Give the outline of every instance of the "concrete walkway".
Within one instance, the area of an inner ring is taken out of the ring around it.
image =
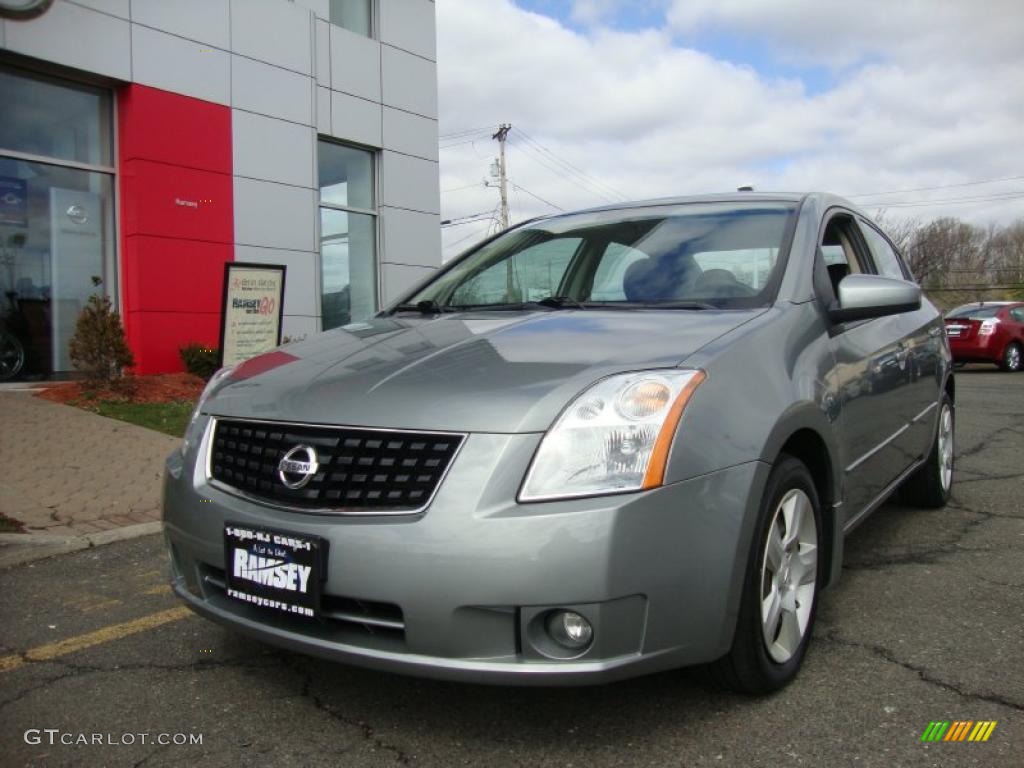
[[[27,534],[42,534],[48,539],[94,537],[123,527],[157,523],[160,516],[160,485],[164,458],[180,444],[180,440],[151,430],[36,398],[26,391],[0,391],[0,512],[24,524]]]

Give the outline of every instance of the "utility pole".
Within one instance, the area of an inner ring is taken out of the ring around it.
[[[509,214],[507,184],[507,172],[505,146],[507,136],[512,127],[511,124],[501,124],[491,138],[499,141],[499,160],[498,164],[500,199],[500,224],[502,231],[509,228]]]

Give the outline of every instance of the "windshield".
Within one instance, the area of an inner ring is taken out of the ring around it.
[[[745,203],[691,204],[565,215],[536,222],[515,229],[466,255],[402,305],[447,309],[513,308],[555,297],[563,307],[603,306],[620,307],[675,305],[685,308],[744,308],[764,306],[771,302],[787,227],[797,207],[792,203]]]
[[[946,316],[948,318],[963,318],[976,319],[995,318],[1002,306],[1003,305],[973,305],[955,309],[949,312]]]

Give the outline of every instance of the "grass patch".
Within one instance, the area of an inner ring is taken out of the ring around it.
[[[103,416],[120,420],[161,432],[179,438],[183,436],[195,404],[191,401],[177,401],[165,403],[128,403],[107,401],[90,402],[87,408]]]

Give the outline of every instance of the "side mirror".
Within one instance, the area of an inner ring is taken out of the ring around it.
[[[851,274],[841,280],[838,287],[838,299],[829,307],[828,316],[835,323],[848,322],[892,315],[917,310],[921,305],[921,289],[916,283],[896,278],[876,275],[860,274]]]

